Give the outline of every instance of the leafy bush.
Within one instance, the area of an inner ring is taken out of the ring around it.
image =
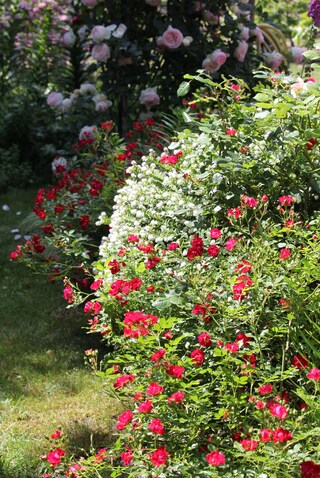
[[[18,145],[14,145],[7,149],[0,148],[0,192],[3,193],[9,186],[22,187],[28,185],[31,179],[31,166],[27,163],[20,163],[19,150]]]

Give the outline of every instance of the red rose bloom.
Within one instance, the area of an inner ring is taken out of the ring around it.
[[[169,454],[166,449],[166,446],[164,446],[156,449],[151,455],[150,459],[153,465],[157,467],[159,467],[162,465],[166,465],[167,459],[167,458],[169,455]]]
[[[156,418],[149,423],[148,428],[151,432],[155,434],[164,435],[165,432],[165,428],[161,420]]]
[[[163,387],[156,382],[151,382],[148,387],[146,392],[148,395],[155,396],[159,395],[164,391],[164,387]]]
[[[171,402],[179,403],[183,400],[185,395],[184,392],[180,391],[174,393],[169,397],[168,398],[168,403],[173,403]]]
[[[213,451],[206,455],[206,459],[208,463],[212,466],[219,466],[225,464],[226,458],[225,460],[225,455],[216,450],[217,451]]]
[[[258,446],[258,442],[252,439],[244,439],[240,441],[240,443],[246,452],[247,451],[255,451]]]
[[[280,442],[284,442],[292,439],[293,437],[291,433],[287,430],[280,428],[273,431],[273,442],[275,443]]]
[[[210,347],[212,344],[212,342],[211,337],[209,333],[203,332],[198,337],[198,343],[202,346],[206,347]]]
[[[312,461],[305,461],[300,464],[301,474],[301,478],[320,478],[320,465]]]
[[[205,356],[204,352],[200,349],[196,349],[191,352],[190,357],[194,364],[194,365],[199,366],[200,366],[203,364],[205,357]]]

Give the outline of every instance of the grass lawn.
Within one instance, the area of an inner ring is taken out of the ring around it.
[[[0,197],[0,371],[0,478],[37,478],[42,476],[43,464],[39,459],[39,455],[47,453],[51,447],[48,437],[57,427],[62,427],[66,436],[66,448],[76,455],[83,449],[89,451],[90,447],[99,448],[108,445],[111,439],[112,419],[120,410],[119,404],[104,391],[105,386],[84,367],[84,349],[95,348],[99,343],[98,338],[86,335],[82,328],[87,322],[82,311],[67,310],[61,284],[50,284],[44,277],[35,275],[22,264],[10,262],[9,255],[18,242],[12,229],[19,229],[22,221],[31,211],[36,190],[30,189],[25,191],[13,190]],[[8,205],[11,210],[3,210],[3,205]],[[19,230],[20,235],[29,232]]]

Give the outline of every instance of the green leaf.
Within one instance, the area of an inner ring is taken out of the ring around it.
[[[181,83],[177,91],[177,95],[180,97],[184,96],[189,92],[190,88],[190,82],[185,82],[185,81]]]
[[[303,55],[306,59],[311,60],[316,60],[320,59],[320,50],[308,50],[304,52],[303,51]]]

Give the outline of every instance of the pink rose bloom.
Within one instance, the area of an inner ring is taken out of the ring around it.
[[[238,46],[235,51],[234,55],[236,59],[240,62],[244,62],[244,60],[248,51],[249,46],[247,42],[246,41],[242,41],[240,42],[239,42]]]
[[[150,107],[157,105],[160,103],[160,98],[158,94],[157,93],[157,87],[151,87],[141,91],[139,99],[140,104]]]
[[[87,6],[87,7],[91,8],[95,7],[98,3],[98,0],[81,0],[83,5]]]
[[[157,39],[157,46],[167,48],[171,49],[175,49],[181,46],[183,42],[183,36],[180,30],[174,28],[170,25],[167,29],[163,34],[162,36]]]
[[[256,28],[252,30],[252,34],[255,35],[258,42],[260,44],[264,42],[264,36],[262,30],[260,28],[256,27]]]
[[[291,52],[293,57],[294,62],[298,64],[303,62],[304,58],[303,54],[304,50],[305,49],[297,46],[295,46],[291,48]]]
[[[161,6],[161,0],[145,0],[146,3],[152,6],[157,7]]]
[[[102,44],[95,45],[92,50],[91,53],[92,56],[96,61],[101,62],[106,62],[110,57],[110,50],[108,45],[104,43],[100,43]]]
[[[73,103],[71,99],[69,98],[65,98],[67,99],[64,99],[61,106],[62,106],[62,112],[65,113],[70,111],[72,107]]]
[[[57,92],[52,92],[48,95],[47,99],[47,103],[50,107],[55,108],[61,106],[63,101],[63,97],[61,93]]]
[[[250,31],[249,28],[242,25],[240,26],[241,34],[241,40],[246,41],[248,41],[250,35]]]
[[[96,126],[84,126],[80,131],[79,136],[79,140],[82,140],[95,139],[95,135],[94,133],[96,129]]]
[[[263,56],[267,65],[270,66],[271,69],[275,70],[280,66],[284,59],[284,56],[280,53],[276,51],[271,51],[273,52],[265,52]]]
[[[213,25],[217,25],[219,22],[219,16],[215,15],[210,11],[208,10],[204,10],[203,13],[203,19],[209,23],[209,24]]]
[[[93,41],[97,43],[102,42],[107,38],[107,34],[106,27],[102,25],[98,25],[94,27],[93,28],[91,32],[91,36],[93,40]]]
[[[70,30],[65,33],[64,34],[61,41],[63,46],[67,48],[72,48],[76,41],[76,37],[73,31],[71,30]]]
[[[214,52],[207,56],[207,58],[203,61],[202,66],[206,71],[210,73],[218,71],[220,68],[226,61],[229,55],[221,50],[222,49],[216,49]]]

